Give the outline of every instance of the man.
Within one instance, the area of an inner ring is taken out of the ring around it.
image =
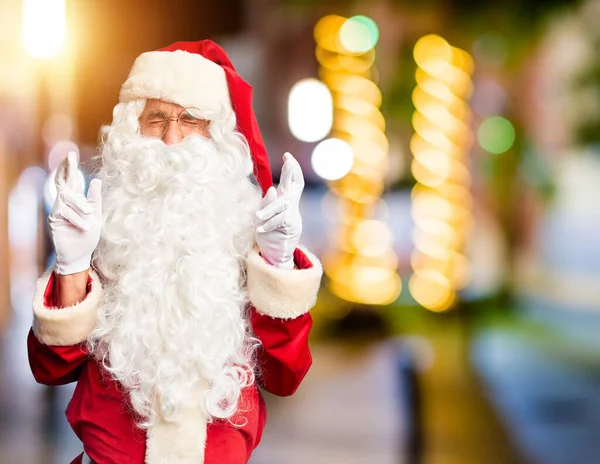
[[[120,463],[180,463],[245,464],[260,440],[266,419],[265,405],[257,386],[279,396],[293,394],[312,363],[307,341],[312,321],[308,311],[314,305],[321,277],[321,265],[313,255],[298,248],[302,225],[298,206],[304,183],[300,165],[286,153],[279,188],[273,189],[267,155],[251,105],[251,89],[236,72],[222,49],[210,41],[178,43],[161,50],[142,54],[136,59],[113,113],[112,125],[102,128],[101,167],[85,198],[82,186],[76,180],[77,159],[70,154],[57,171],[57,199],[49,220],[56,251],[56,265],[40,279],[34,302],[34,322],[28,338],[29,361],[36,381],[49,385],[79,382],[65,414],[86,451],[73,462]]]

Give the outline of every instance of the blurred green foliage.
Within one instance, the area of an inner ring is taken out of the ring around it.
[[[576,138],[577,142],[583,145],[600,145],[600,39],[598,39],[595,44],[594,50],[597,52],[595,58],[590,65],[580,76],[575,85],[575,91],[583,91],[590,94],[596,103],[596,107],[597,111],[589,119],[582,122],[576,130]]]

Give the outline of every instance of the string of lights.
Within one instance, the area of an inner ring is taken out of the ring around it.
[[[326,179],[331,192],[337,198],[340,214],[339,222],[330,240],[330,244],[322,259],[330,290],[344,300],[365,304],[389,304],[397,298],[401,290],[401,281],[397,273],[398,259],[392,247],[392,233],[385,220],[373,219],[375,208],[385,209],[385,204],[381,198],[384,188],[384,180],[388,165],[388,142],[385,132],[385,120],[380,110],[382,95],[375,81],[375,46],[379,37],[377,25],[369,18],[362,16],[347,18],[332,15],[323,18],[315,25],[316,57],[320,65],[319,78],[331,90],[334,116],[330,136],[314,149],[312,164],[318,174],[327,171]],[[323,169],[324,163],[332,168]]]
[[[417,41],[414,50],[414,57],[418,67],[416,73],[417,85],[413,93],[414,112],[412,121],[414,132],[411,142],[412,162],[411,171],[417,182],[412,192],[412,216],[414,221],[413,240],[415,248],[411,258],[413,272],[408,285],[412,297],[421,305],[430,310],[440,312],[450,309],[456,303],[457,291],[469,284],[470,267],[464,252],[472,222],[472,197],[470,191],[471,179],[468,167],[468,154],[473,138],[469,125],[471,114],[468,102],[473,90],[471,76],[474,65],[471,56],[463,50],[451,46],[442,38],[436,35],[428,35]]]

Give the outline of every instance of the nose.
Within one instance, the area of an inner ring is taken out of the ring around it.
[[[169,120],[167,128],[162,138],[163,142],[167,145],[174,145],[179,143],[183,140],[183,136],[176,120]]]

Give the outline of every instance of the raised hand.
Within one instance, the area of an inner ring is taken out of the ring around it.
[[[299,243],[302,232],[302,220],[299,209],[300,198],[305,185],[302,171],[300,165],[290,153],[284,153],[283,158],[284,162],[278,188],[271,187],[267,192],[261,202],[260,207],[256,214],[256,239],[262,255],[267,262],[275,266],[286,269],[292,269],[294,265],[293,253]]]
[[[88,192],[87,199],[84,195],[84,187],[77,179],[76,173],[78,162],[76,153],[70,152],[66,158],[62,160],[57,170],[56,177],[57,196],[48,220],[56,255],[55,272],[60,275],[68,275],[86,270],[90,267],[91,257],[98,244],[103,221],[102,210],[101,181],[97,179],[92,180]]]

